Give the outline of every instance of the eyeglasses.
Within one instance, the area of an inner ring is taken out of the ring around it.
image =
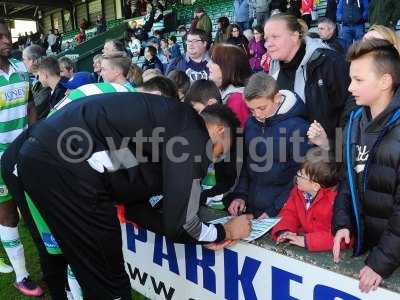
[[[186,43],[189,44],[200,42],[203,42],[203,40],[199,39],[197,40],[187,40]]]
[[[295,174],[296,179],[300,179],[299,178],[303,179],[307,181],[310,181],[310,179],[302,175],[301,173],[297,172],[296,176]]]

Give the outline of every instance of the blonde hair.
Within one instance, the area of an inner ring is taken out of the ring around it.
[[[265,97],[269,99],[273,99],[275,95],[279,92],[279,89],[276,80],[270,75],[264,72],[259,72],[252,75],[249,80],[244,90],[244,96],[247,101],[251,101],[257,98],[261,97]]]
[[[162,76],[162,72],[158,69],[147,69],[142,73],[142,77],[143,83],[155,77]]]
[[[286,13],[276,13],[278,14],[271,15],[271,17],[265,22],[268,23],[274,21],[282,21],[286,23],[287,29],[291,32],[298,32],[299,34],[299,40],[303,40],[306,33],[307,33],[308,29],[307,25],[305,23],[298,21],[302,19],[297,19],[294,15]]]
[[[309,29],[307,24],[304,20],[299,18],[298,20],[297,18],[297,20],[300,25],[302,30],[301,34],[303,35],[301,36],[305,36],[308,32]]]
[[[141,85],[143,83],[143,79],[142,76],[143,72],[141,68],[135,64],[133,63],[131,63],[130,68],[128,73],[127,78],[128,81],[133,83],[137,86]]]
[[[101,61],[103,57],[103,54],[98,54],[93,57],[93,62],[98,61],[98,60]]]
[[[383,36],[384,39],[394,46],[399,53],[400,55],[400,37],[398,36],[397,36],[396,32],[389,28],[385,26],[381,25],[373,25],[369,28],[368,32],[376,31],[378,33]]]
[[[107,60],[114,67],[116,67],[122,70],[123,76],[125,77],[127,76],[130,69],[131,61],[124,52],[113,52],[112,54],[108,55],[104,55],[102,56],[102,60]]]

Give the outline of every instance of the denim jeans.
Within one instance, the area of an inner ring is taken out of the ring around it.
[[[341,39],[344,41],[346,48],[347,49],[351,46],[353,42],[359,40],[363,37],[365,29],[365,28],[364,24],[357,24],[355,25],[342,25],[341,29],[340,34]]]

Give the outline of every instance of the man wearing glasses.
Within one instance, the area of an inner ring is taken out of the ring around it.
[[[208,43],[207,42],[208,38],[205,32],[199,29],[195,29],[188,33],[186,44],[187,44],[187,51],[185,57],[180,57],[172,61],[167,68],[166,74],[174,70],[184,71],[189,77],[191,82],[202,79],[208,79],[209,75],[209,70],[207,64],[210,59],[208,55],[207,48]]]

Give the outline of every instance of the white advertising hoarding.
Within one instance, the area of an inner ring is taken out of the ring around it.
[[[198,245],[180,244],[174,244],[163,236],[138,227],[131,223],[121,224],[123,239],[123,249],[126,269],[129,275],[133,289],[151,299],[176,299],[180,300],[191,299],[207,300],[222,299],[257,299],[262,300],[266,299],[279,300],[297,299],[306,300],[316,299],[321,300],[355,300],[359,299],[372,300],[380,299],[389,300],[400,300],[400,295],[382,288],[368,294],[361,293],[358,287],[358,281],[354,279],[277,253],[251,244],[241,242],[231,248],[215,252]]]

